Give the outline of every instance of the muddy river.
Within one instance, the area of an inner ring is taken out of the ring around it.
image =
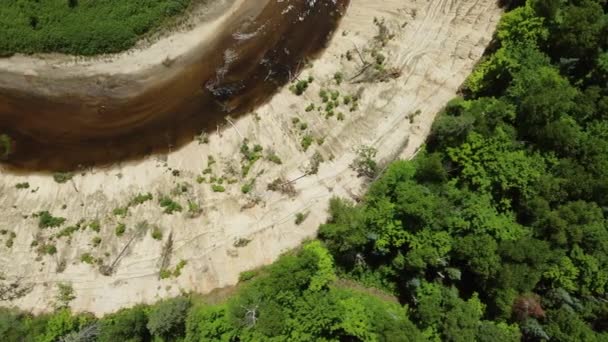
[[[123,160],[140,158],[153,153],[167,152],[191,141],[201,132],[226,126],[226,116],[236,118],[268,100],[278,89],[297,76],[326,45],[348,5],[349,0],[248,0],[242,6],[216,34],[211,41],[175,62],[169,60],[156,70],[162,77],[135,78],[120,74],[109,76],[100,75],[57,79],[46,79],[42,77],[26,77],[29,87],[12,87],[0,81],[0,133],[8,135],[11,140],[11,151],[2,162],[20,170],[69,170],[83,166],[105,164]]]

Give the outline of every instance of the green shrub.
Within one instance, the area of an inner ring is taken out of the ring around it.
[[[95,262],[95,258],[89,253],[83,253],[80,258],[81,262],[89,264],[94,264]]]
[[[150,341],[150,335],[146,326],[148,322],[146,312],[148,307],[141,305],[140,305],[127,309],[123,309],[115,313],[104,317],[100,322],[100,330],[97,342],[115,342],[120,341],[139,342]]]
[[[43,244],[38,248],[38,252],[42,254],[53,255],[57,253],[57,249],[55,245],[51,244]]]
[[[118,207],[113,210],[113,214],[116,216],[123,217],[123,218],[127,216],[128,212],[128,207]]]
[[[90,228],[94,231],[96,232],[100,232],[101,227],[100,222],[98,219],[94,219],[96,220],[91,221],[88,226]]]
[[[55,217],[51,215],[48,211],[42,211],[35,214],[34,213],[34,217],[38,217],[39,220],[38,224],[39,228],[53,228],[61,226],[66,220],[65,218],[61,217]]]
[[[224,187],[220,185],[215,184],[211,186],[213,187],[212,188],[213,192],[218,192],[222,193],[225,192],[225,187]]]
[[[202,213],[202,209],[200,205],[194,201],[188,200],[188,212],[191,218],[196,217],[200,214]]]
[[[307,135],[302,138],[301,145],[304,151],[307,151],[314,141],[313,137],[309,135]]]
[[[102,238],[98,236],[97,236],[92,239],[92,244],[94,247],[98,247],[101,243],[102,242]]]
[[[298,225],[302,224],[306,219],[308,217],[309,213],[297,213],[296,215],[295,224]]]
[[[152,238],[156,240],[161,240],[163,236],[162,232],[159,227],[154,227],[151,233]]]
[[[126,230],[126,225],[123,223],[121,223],[116,227],[115,232],[116,236],[120,237],[120,236],[124,235],[124,234]]]
[[[253,190],[254,184],[254,182],[256,181],[252,180],[251,181],[245,184],[241,187],[241,190],[243,194],[247,194],[251,192]]]
[[[163,196],[159,201],[160,206],[164,209],[164,213],[168,214],[172,214],[175,212],[181,212],[183,209],[181,205],[173,200],[167,196]]]
[[[56,235],[59,238],[64,237],[68,237],[72,235],[72,234],[80,229],[80,226],[78,225],[73,225],[75,226],[70,226],[63,229]]]
[[[18,189],[27,189],[31,186],[30,185],[28,182],[24,182],[22,183],[18,183],[14,186]]]
[[[173,276],[175,277],[179,277],[181,274],[182,269],[187,265],[187,261],[185,260],[180,260],[180,261],[176,266],[175,271],[174,269]]]
[[[170,270],[166,269],[161,269],[159,273],[159,278],[162,279],[166,279],[171,277],[172,273]]]
[[[134,206],[142,204],[153,199],[153,195],[149,192],[145,194],[139,194],[132,198],[130,202],[129,201],[129,206]]]
[[[74,174],[70,172],[57,172],[53,174],[53,178],[57,183],[62,184],[67,182],[73,178]]]
[[[159,303],[154,306],[149,313],[147,327],[152,334],[152,335],[160,337],[166,340],[177,340],[184,335],[186,318],[190,307],[190,302],[187,298],[180,297],[172,299],[166,300]]]
[[[336,72],[334,75],[334,79],[339,86],[343,81],[344,79],[344,77],[343,73],[339,72]]]

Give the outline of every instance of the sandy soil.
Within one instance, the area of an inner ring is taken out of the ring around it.
[[[192,143],[167,155],[156,156],[137,162],[92,169],[64,184],[58,184],[48,175],[19,175],[3,172],[0,181],[0,228],[8,231],[0,237],[0,288],[15,282],[28,291],[22,297],[1,303],[39,312],[52,309],[59,281],[72,284],[76,297],[70,304],[74,310],[91,312],[99,315],[142,302],[151,302],[187,291],[206,292],[237,283],[240,272],[270,263],[282,253],[300,244],[303,239],[314,237],[319,224],[327,220],[327,201],[333,196],[356,198],[365,192],[365,183],[349,166],[355,157],[354,147],[369,144],[377,149],[380,161],[411,157],[424,141],[436,113],[452,98],[483,52],[490,40],[501,12],[494,0],[415,0],[353,0],[346,16],[326,52],[300,75],[301,80],[313,75],[314,81],[302,96],[295,96],[287,87],[263,107],[210,135],[208,144]],[[88,222],[97,218],[102,224],[99,234],[90,229],[74,232],[71,237],[53,238],[62,228],[40,229],[31,214],[43,210],[67,219],[65,227],[84,219]],[[317,110],[305,111],[309,104],[323,105],[318,93],[321,89],[338,90],[342,99],[345,94],[360,94],[359,107],[352,112],[342,104],[332,118],[327,118]],[[263,159],[256,162],[245,179],[238,170],[233,176],[230,169],[240,170],[242,164],[240,150],[243,138],[274,152],[283,160],[280,166]],[[237,179],[237,184],[227,185],[224,193],[213,192],[210,184],[195,181],[207,167],[209,155],[217,161],[212,167],[212,174]],[[132,237],[132,242],[118,261],[112,276],[101,275],[98,266],[81,262],[82,253],[89,253],[107,265],[117,258]],[[114,209],[125,206],[136,194],[149,192],[154,195],[154,200],[132,207],[125,218],[112,214]],[[267,184],[279,177],[292,181],[297,194],[293,197],[267,190]],[[164,214],[158,202],[159,193],[169,196],[186,208],[182,213]],[[159,227],[163,233],[162,241],[152,239],[150,231],[137,235],[135,227],[144,220]],[[188,261],[180,276],[159,279],[160,268],[174,269],[181,260]],[[35,240],[56,246],[58,253],[38,255],[31,245]],[[384,71],[378,74],[372,66],[360,75],[365,63],[373,61],[379,54],[386,57]],[[306,175],[315,151],[325,159],[316,175]],[[321,146],[316,142],[305,152],[301,145],[302,138],[307,135],[324,140]],[[194,218],[186,212],[188,200],[201,205],[202,213]],[[252,192],[243,195],[240,187],[256,177]],[[381,36],[373,18],[383,22],[389,33]],[[114,230],[119,223],[125,223],[128,230],[118,238]],[[298,226],[294,222],[296,213],[308,213],[306,220]],[[333,77],[336,72],[342,73],[344,81],[338,86]],[[307,128],[295,127],[293,117],[307,123]],[[173,243],[170,253],[162,253],[171,235]],[[15,233],[12,248],[5,247],[11,231]],[[174,192],[176,186],[185,182],[191,184],[182,191]],[[16,189],[15,184],[29,182],[30,189]],[[338,111],[344,113],[344,121],[336,120]],[[92,241],[97,235],[102,239],[97,247]],[[379,42],[386,36],[385,46]]]

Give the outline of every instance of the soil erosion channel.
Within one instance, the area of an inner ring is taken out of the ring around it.
[[[267,100],[282,85],[292,79],[305,64],[306,60],[324,47],[348,5],[349,0],[291,1],[237,1],[230,8],[233,12],[217,32],[191,52],[174,60],[168,58],[161,64],[141,74],[114,74],[72,75],[57,78],[39,74],[22,75],[0,68],[0,132],[8,135],[12,141],[12,148],[5,162],[18,168],[41,170],[61,170],[137,157],[156,151],[182,145],[204,129],[215,130],[217,124],[227,115],[236,116]]]

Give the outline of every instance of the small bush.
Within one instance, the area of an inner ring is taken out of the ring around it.
[[[302,138],[301,145],[304,151],[307,151],[308,149],[312,144],[314,140],[312,136],[308,135],[307,135]]]
[[[250,239],[243,238],[239,238],[234,241],[233,246],[238,248],[247,246],[251,241]]]
[[[75,226],[70,226],[63,229],[56,235],[59,238],[64,237],[68,237],[72,235],[72,234],[80,229],[80,226],[78,225],[73,225]]]
[[[213,192],[217,192],[221,193],[225,192],[225,187],[224,187],[220,185],[215,184],[211,186],[213,187],[212,188]]]
[[[302,224],[306,219],[308,217],[309,213],[297,213],[296,215],[295,224],[298,225]]]
[[[53,174],[53,178],[57,183],[62,184],[67,182],[73,178],[74,174],[70,172],[57,172]]]
[[[253,190],[254,184],[254,180],[251,180],[251,181],[245,184],[241,187],[241,190],[243,194],[247,194],[251,192]]]
[[[196,217],[202,213],[202,209],[201,207],[198,203],[189,200],[188,203],[188,213],[191,218]]]
[[[164,209],[164,213],[168,214],[172,214],[175,212],[181,212],[183,209],[181,205],[170,198],[166,196],[163,196],[159,201],[160,206]]]
[[[126,229],[126,225],[123,223],[121,223],[116,227],[115,232],[116,236],[120,237],[125,234]]]
[[[100,221],[96,219],[92,221],[91,221],[88,226],[91,229],[96,232],[100,232],[101,227],[100,222]]]
[[[14,186],[18,189],[28,189],[30,186],[31,185],[27,182],[22,182],[24,183],[19,183]]]
[[[166,269],[161,269],[159,273],[159,278],[162,279],[166,279],[171,277],[172,273],[170,270]]]
[[[308,80],[300,80],[290,87],[290,89],[295,95],[299,96],[303,94],[308,88],[310,83]]]
[[[340,72],[336,72],[334,75],[334,79],[339,86],[343,81],[344,77],[342,73]]]
[[[42,211],[35,214],[34,215],[36,218],[37,216],[39,220],[38,224],[39,228],[52,228],[61,226],[66,220],[65,218],[61,217],[55,217],[51,215],[48,211]]]
[[[149,320],[147,326],[150,332],[154,335],[162,338],[166,340],[179,340],[185,330],[185,322],[190,306],[190,301],[182,296],[177,298],[171,299],[159,303],[153,307],[148,316]]]
[[[281,159],[276,153],[272,152],[268,154],[267,159],[268,160],[275,164],[280,165],[282,164],[282,160]]]
[[[56,299],[58,308],[64,308],[68,306],[70,302],[76,298],[74,294],[74,291],[72,285],[67,283],[59,283],[58,285],[57,283],[58,292],[56,296]]]
[[[42,254],[53,255],[57,253],[57,249],[55,245],[51,244],[46,244],[42,245],[38,248],[38,252]]]
[[[179,277],[181,274],[182,269],[187,265],[187,261],[183,260],[179,260],[181,261],[176,265],[175,271],[174,269],[173,276],[175,277]]]
[[[102,238],[98,236],[97,236],[92,239],[92,244],[94,247],[98,247],[101,243],[102,242]]]
[[[153,199],[153,195],[151,193],[148,193],[144,194],[139,194],[134,197],[134,199],[133,197],[129,203],[130,206],[134,206],[142,204]]]
[[[154,227],[151,233],[152,238],[156,240],[161,240],[163,236],[163,234],[159,227]]]
[[[128,213],[128,207],[118,207],[113,210],[113,215],[121,217],[126,217]]]
[[[377,155],[377,151],[375,148],[368,146],[360,146],[356,152],[357,156],[351,165],[351,168],[357,172],[359,176],[365,176],[371,178],[375,176],[378,170],[377,164],[374,159]]]
[[[83,253],[80,258],[81,262],[89,264],[94,264],[95,262],[95,258],[89,253]]]

